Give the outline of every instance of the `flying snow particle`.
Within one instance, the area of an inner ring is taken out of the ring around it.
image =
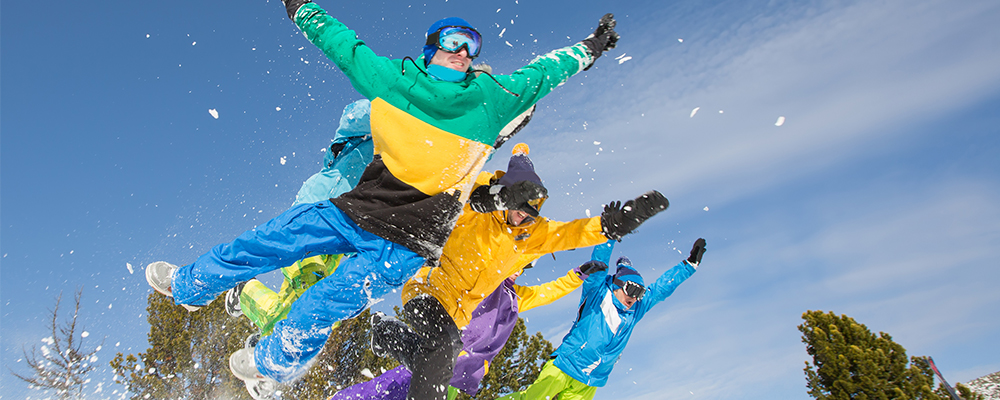
[[[707,205],[703,210],[707,212],[708,210],[709,212],[709,208]]]
[[[156,369],[157,368],[149,368],[148,373],[151,374],[155,373]]]
[[[700,107],[696,107],[691,111],[690,116],[692,119],[696,114],[699,111]]]
[[[216,119],[220,118],[219,117],[219,114],[217,110],[215,109],[209,109],[208,112]]]
[[[499,37],[501,37],[502,38],[506,30],[506,28],[503,28],[499,35]]]
[[[723,114],[725,112],[723,110],[719,110],[719,114]]]
[[[370,379],[374,379],[374,375],[368,368],[364,368],[360,373],[364,376]]]
[[[90,335],[88,331],[85,331],[81,333],[81,337],[85,338],[89,336]]]
[[[280,159],[280,163],[281,165],[285,165],[287,161],[287,158],[284,156],[283,155]]]
[[[678,42],[683,43],[683,39],[682,38],[678,38]]]
[[[150,34],[148,34],[147,33],[146,38],[149,38],[150,36]]]
[[[632,57],[630,56],[626,57],[625,57],[619,60],[618,63],[621,64],[632,59]]]
[[[113,305],[114,304],[109,304],[108,307],[108,309],[112,309]]]
[[[513,46],[509,41],[505,41],[505,42],[509,47],[513,47]]]
[[[783,125],[785,121],[785,117],[780,115],[775,123],[775,126],[781,126]]]
[[[281,111],[281,107],[275,107],[276,111]]]
[[[196,41],[194,42],[192,42],[192,46],[196,45]]]
[[[130,274],[134,274],[134,270],[132,265],[130,263],[126,263],[126,266]]]
[[[593,144],[595,145],[599,145],[602,143],[598,141],[594,141]]]
[[[591,213],[590,209],[586,209],[585,212],[585,216],[586,214],[587,218],[590,218],[591,217]]]

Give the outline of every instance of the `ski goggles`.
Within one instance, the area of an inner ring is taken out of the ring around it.
[[[644,295],[646,290],[644,286],[632,281],[623,281],[619,279],[615,278],[614,283],[622,288],[626,295],[630,297],[634,298],[638,301],[641,300]]]
[[[461,48],[465,48],[470,59],[477,57],[480,51],[482,43],[481,35],[473,28],[458,26],[445,26],[427,37],[426,45],[435,45],[439,49],[451,53],[455,53],[459,52]]]
[[[528,200],[528,205],[531,206],[534,210],[536,214],[540,209],[541,207],[544,203],[546,199],[544,196],[543,198]]]

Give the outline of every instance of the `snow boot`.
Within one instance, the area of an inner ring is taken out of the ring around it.
[[[259,341],[261,337],[261,333],[251,333],[245,340],[245,348],[247,348],[251,349],[255,347]]]
[[[377,311],[371,314],[370,343],[370,347],[375,356],[381,358],[386,357],[386,353],[384,347],[380,346],[377,342],[377,330],[374,328],[383,321],[387,316],[383,313]]]
[[[238,378],[245,381],[269,379],[257,370],[254,359],[254,348],[243,348],[233,353],[230,357],[229,361],[231,372]]]
[[[229,290],[225,294],[225,302],[224,306],[225,310],[230,316],[238,318],[243,315],[240,304],[240,295],[247,282],[241,282],[235,287]]]
[[[277,389],[277,382],[270,379],[261,379],[257,380],[250,380],[244,381],[247,390],[253,399],[258,400],[272,399]]]
[[[150,286],[160,293],[169,297],[173,297],[171,286],[172,278],[174,273],[179,267],[163,261],[157,261],[148,265],[145,272],[146,279]],[[198,310],[201,307],[181,304],[189,312]]]

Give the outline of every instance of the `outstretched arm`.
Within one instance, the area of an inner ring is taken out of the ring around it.
[[[701,258],[705,251],[705,240],[700,238],[695,243],[692,249],[691,254],[687,259],[683,260],[660,276],[655,282],[648,287],[646,295],[640,303],[643,313],[671,295],[677,287],[692,275],[700,263]]]
[[[538,285],[528,286],[523,286],[515,285],[514,288],[519,298],[518,305],[519,313],[533,308],[543,306],[551,303],[565,296],[583,284],[584,280],[575,270],[569,270],[567,274],[555,280]]]
[[[357,91],[371,100],[377,97],[391,79],[385,79],[392,73],[399,75],[399,68],[388,58],[377,56],[355,33],[316,4],[308,0],[283,0],[290,17],[310,41],[320,49],[348,77]]]
[[[524,112],[556,87],[564,83],[572,76],[590,67],[600,57],[602,52],[614,48],[619,36],[614,30],[615,22],[612,14],[606,14],[600,21],[595,32],[582,41],[570,46],[554,50],[546,54],[539,56],[527,65],[508,75],[495,77],[502,85],[518,95],[517,97],[504,94],[496,99],[514,107],[510,118]]]

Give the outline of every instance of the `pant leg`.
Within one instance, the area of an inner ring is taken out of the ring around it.
[[[429,296],[420,296],[408,302],[404,307],[405,316],[411,327],[422,338],[407,367],[413,372],[407,399],[412,400],[436,399],[445,400],[447,396],[447,388],[453,374],[454,363],[462,348],[461,334],[455,322],[436,298]]]
[[[362,230],[358,229],[349,239],[357,252],[356,256],[344,258],[333,274],[321,280],[305,291],[292,306],[286,318],[276,323],[271,335],[262,337],[255,350],[256,368],[263,374],[281,382],[286,382],[296,379],[307,371],[314,358],[322,349],[331,332],[331,326],[337,321],[355,317],[386,294],[399,287],[423,265],[426,260],[404,247]]]
[[[555,400],[558,395],[558,400],[564,400],[564,393],[568,391],[573,383],[583,384],[577,381],[563,372],[550,361],[546,362],[535,381],[529,387],[523,391],[510,394],[499,399],[500,400]],[[593,397],[593,393],[591,393],[591,398]]]
[[[308,254],[339,254],[357,251],[351,239],[357,236],[356,231],[362,231],[350,218],[327,200],[322,202],[296,206],[252,230],[245,232],[232,242],[216,246],[208,253],[201,256],[192,264],[180,267],[175,273],[172,283],[175,304],[206,305],[219,295],[239,283],[298,261]]]
[[[404,400],[408,389],[411,376],[410,371],[403,366],[399,366],[378,376],[371,380],[354,385],[339,391],[329,398],[329,400]]]

